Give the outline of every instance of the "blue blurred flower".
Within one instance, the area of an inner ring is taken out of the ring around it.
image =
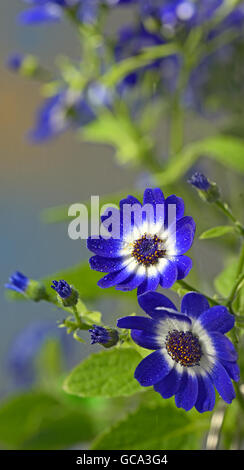
[[[29,278],[25,276],[25,275],[18,271],[17,271],[11,275],[9,279],[9,283],[5,284],[5,288],[12,290],[13,290],[19,293],[24,294],[28,286],[29,282]]]
[[[62,350],[66,365],[70,354],[73,342],[71,338],[68,337],[65,330],[58,328],[55,322],[38,321],[29,325],[22,331],[19,334],[15,339],[9,351],[7,359],[7,366],[8,372],[12,377],[16,386],[24,386],[28,387],[34,383],[37,377],[37,373],[35,363],[37,356],[45,342],[51,339],[59,340]]]
[[[23,54],[17,53],[13,53],[9,55],[6,62],[7,67],[11,70],[17,72],[21,69],[23,62],[25,59],[25,55]]]
[[[91,24],[97,21],[101,6],[106,6],[113,7],[119,5],[134,3],[135,0],[22,0],[33,6],[20,13],[19,20],[22,24],[29,25],[58,22],[60,20],[65,10],[70,11],[74,14],[77,20],[83,23]]]
[[[105,328],[94,324],[92,329],[89,329],[89,333],[91,334],[91,344],[94,344],[98,343],[107,348],[109,348],[117,344],[117,343],[119,339],[118,331],[114,329],[109,328]]]
[[[86,101],[81,93],[68,90],[62,90],[55,95],[49,98],[47,98],[43,105],[39,110],[37,116],[36,125],[29,135],[31,142],[38,143],[45,141],[58,135],[70,128],[77,128],[88,124],[95,118],[95,114],[92,109]]]
[[[176,406],[187,411],[195,407],[200,413],[213,410],[215,402],[215,387],[225,402],[231,403],[235,396],[235,392],[231,380],[238,381],[240,372],[237,362],[237,354],[232,343],[225,335],[234,325],[234,316],[230,314],[225,306],[215,306],[210,308],[208,301],[203,295],[193,292],[186,294],[182,299],[180,312],[178,312],[174,304],[164,295],[154,292],[148,292],[138,297],[138,301],[141,307],[151,318],[140,316],[133,316],[125,317],[119,320],[117,327],[131,329],[131,336],[135,343],[144,348],[155,351],[141,361],[135,371],[135,377],[143,387],[151,386],[165,399],[175,395]]]
[[[184,216],[184,200],[171,194],[166,200],[161,190],[157,189],[146,189],[144,193],[143,206],[135,197],[130,196],[120,201],[120,210],[112,209],[117,217],[120,235],[116,238],[88,238],[87,247],[96,255],[89,259],[91,268],[98,271],[109,273],[98,282],[99,287],[105,288],[113,286],[120,290],[131,290],[137,288],[140,293],[149,290],[156,290],[159,284],[165,288],[170,288],[177,280],[185,278],[188,274],[192,266],[192,260],[183,254],[190,249],[194,239],[195,231],[195,224],[192,218]],[[174,208],[174,213],[170,215],[170,208]],[[135,211],[133,221],[131,212]],[[106,219],[106,214],[102,219],[103,223]],[[147,220],[144,216],[147,211]],[[147,209],[151,209],[149,215]],[[137,213],[138,208],[141,215]]]

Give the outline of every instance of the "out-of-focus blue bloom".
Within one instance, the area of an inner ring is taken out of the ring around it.
[[[203,295],[191,291],[182,298],[180,312],[178,312],[174,304],[162,294],[154,292],[148,292],[138,297],[139,306],[151,317],[137,316],[131,316],[120,319],[116,325],[120,328],[131,329],[131,336],[135,343],[144,348],[154,351],[140,362],[135,371],[135,377],[141,385],[145,387],[151,386],[165,399],[175,396],[176,406],[187,411],[195,407],[201,413],[212,410],[215,403],[215,387],[225,402],[231,403],[235,396],[232,380],[239,381],[240,372],[237,362],[237,353],[232,343],[224,334],[233,329],[235,318],[228,311],[226,307],[218,305],[210,308],[208,301]]]
[[[64,90],[59,92],[55,95],[49,98],[47,98],[43,105],[39,110],[37,116],[36,125],[29,135],[32,142],[37,143],[45,142],[45,141],[58,135],[70,128],[76,128],[84,126],[90,123],[95,118],[95,114],[81,93],[73,92],[70,90]]]
[[[35,368],[35,360],[44,343],[50,339],[55,339],[59,341],[63,352],[64,359],[68,359],[72,345],[72,340],[67,335],[65,330],[58,328],[55,322],[44,322],[39,321],[28,325],[16,338],[9,351],[7,362],[8,373],[12,376],[16,386],[29,386],[33,384],[37,377],[37,372]]]
[[[136,0],[23,0],[32,6],[20,13],[19,20],[22,24],[29,25],[58,22],[62,17],[65,10],[69,10],[73,12],[77,20],[86,24],[91,24],[97,21],[101,6],[106,6],[113,7],[120,5],[134,3]]]
[[[5,288],[12,290],[13,290],[19,293],[24,294],[28,286],[29,282],[29,278],[20,272],[17,271],[11,275],[9,279],[9,283],[5,284]]]
[[[163,26],[170,31],[175,31],[175,29],[183,25],[192,27],[191,26],[199,25],[208,20],[214,15],[219,7],[223,4],[223,0],[200,0],[195,1],[193,0],[167,0],[163,1],[155,0],[140,0],[141,11],[143,18],[152,17],[160,21]]]
[[[184,216],[184,200],[172,194],[166,200],[160,188],[144,190],[143,205],[132,195],[120,201],[120,209],[113,210],[120,228],[116,238],[88,238],[87,247],[96,255],[90,258],[90,265],[93,270],[108,273],[97,284],[104,289],[115,285],[117,290],[131,290],[138,288],[139,294],[148,290],[156,290],[159,284],[164,288],[170,288],[178,280],[185,278],[188,274],[192,267],[192,260],[184,254],[191,248],[195,233],[195,223],[192,217]],[[109,210],[102,218],[102,223],[106,220]],[[131,212],[135,211],[133,221]],[[143,217],[147,211],[147,218]],[[151,209],[149,215],[147,209]]]
[[[6,62],[7,67],[11,70],[17,72],[21,69],[23,62],[25,58],[25,55],[18,53],[13,53],[9,55]]]
[[[93,329],[89,329],[89,333],[91,334],[91,344],[95,344],[97,343],[102,345],[107,348],[109,348],[117,344],[117,343],[119,339],[118,331],[114,329],[101,327],[102,326],[93,325]]]
[[[211,184],[210,183],[206,176],[204,174],[196,172],[188,179],[188,183],[203,191],[207,191],[210,187]]]

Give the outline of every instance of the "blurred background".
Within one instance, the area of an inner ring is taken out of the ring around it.
[[[73,133],[67,133],[44,145],[31,145],[27,138],[27,134],[33,124],[36,111],[42,100],[40,93],[39,84],[23,79],[7,70],[5,64],[8,54],[14,51],[33,53],[40,57],[41,62],[51,68],[55,55],[62,53],[72,58],[79,57],[79,43],[68,23],[64,21],[57,25],[37,27],[24,27],[17,24],[16,15],[24,7],[19,0],[6,1],[0,3],[0,29],[1,33],[0,50],[0,101],[1,105],[0,122],[1,161],[0,176],[1,236],[0,296],[2,323],[0,331],[0,394],[5,395],[12,386],[11,378],[6,371],[6,359],[12,343],[25,326],[34,321],[59,319],[62,314],[47,304],[34,304],[27,302],[13,303],[6,299],[4,284],[14,270],[20,270],[28,276],[36,279],[70,266],[88,257],[85,242],[69,240],[67,233],[67,224],[57,225],[44,225],[40,218],[40,214],[43,209],[54,206],[89,200],[90,195],[104,195],[130,187],[134,184],[135,174],[116,165],[113,155],[113,150],[105,146],[81,143]],[[118,19],[114,18],[114,28]]]

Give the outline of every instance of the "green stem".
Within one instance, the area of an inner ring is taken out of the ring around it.
[[[239,232],[242,237],[244,237],[244,228],[243,226],[236,218],[227,204],[227,203],[224,202],[220,200],[217,200],[215,203],[216,206],[233,222]]]
[[[185,289],[189,291],[193,291],[198,293],[202,293],[200,291],[189,284],[183,280],[180,280],[176,282],[183,287]],[[216,305],[221,305],[221,304],[211,297],[204,294],[202,294],[211,304]]]

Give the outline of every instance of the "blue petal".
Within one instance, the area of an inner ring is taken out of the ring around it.
[[[156,290],[159,284],[160,279],[160,275],[158,274],[154,277],[146,277],[146,279],[141,284],[138,289],[138,295],[140,295],[146,292]]]
[[[176,282],[178,273],[176,265],[174,262],[167,260],[167,264],[163,267],[160,278],[160,285],[164,288],[170,288]]]
[[[119,290],[125,291],[132,290],[136,288],[142,284],[145,276],[140,275],[135,272],[122,282],[117,285],[116,289]]]
[[[160,350],[157,350],[142,360],[136,368],[134,376],[142,386],[150,386],[155,384],[161,380],[170,372],[171,368]]]
[[[184,214],[184,203],[183,199],[178,197],[174,195],[170,195],[165,201],[165,219],[166,227],[168,224],[168,209],[170,205],[174,205],[176,209],[176,220],[183,218]]]
[[[213,384],[208,375],[204,375],[206,376],[198,376],[198,395],[197,400],[195,404],[195,406],[198,412],[202,413],[207,411],[211,411],[214,407],[215,403],[215,392]]]
[[[193,408],[196,402],[198,394],[198,383],[197,376],[193,376],[186,372],[185,371],[178,391],[175,396],[175,401],[176,405],[178,408],[182,408],[188,411]]]
[[[186,314],[192,317],[198,318],[201,314],[210,308],[209,304],[206,298],[201,294],[194,292],[189,292],[183,297],[181,305],[181,312]]]
[[[190,271],[192,267],[192,259],[187,256],[182,255],[178,256],[175,256],[171,258],[172,260],[176,265],[178,273],[177,278],[177,280],[180,280],[186,277]]]
[[[234,362],[232,362],[221,360],[222,365],[223,365],[231,379],[237,382],[240,380],[240,369],[238,364]]]
[[[164,204],[164,197],[163,193],[160,188],[156,188],[154,189],[146,189],[144,192],[143,201],[143,205],[147,204],[151,204],[155,206],[157,204]]]
[[[222,334],[217,332],[210,332],[209,335],[212,341],[218,357],[220,360],[224,360],[232,362],[236,361],[238,356],[236,351],[233,345],[229,339]]]
[[[102,272],[115,272],[121,270],[124,266],[124,259],[123,257],[117,258],[110,258],[102,257],[98,255],[95,255],[89,259],[89,261],[91,269],[96,270]]]
[[[168,314],[167,308],[168,309],[178,311],[172,301],[165,296],[164,295],[157,292],[147,292],[143,294],[138,296],[138,302],[141,308],[148,314],[153,318],[159,320],[163,318],[165,313]],[[167,310],[165,311],[164,309],[160,310],[156,310],[157,307],[163,307]]]
[[[157,329],[157,324],[151,319],[146,317],[136,316],[129,316],[121,318],[117,322],[117,326],[120,328],[142,330],[148,333],[154,334]]]
[[[192,218],[190,217],[184,217],[182,218],[176,222],[176,228],[175,226],[176,233],[171,236],[176,236],[175,247],[175,255],[181,255],[188,251],[191,247],[194,240],[195,232],[195,224]]]
[[[160,345],[158,340],[156,334],[149,333],[145,331],[133,329],[131,332],[131,336],[134,342],[140,346],[147,349],[154,350],[160,349],[163,345]]]
[[[179,389],[182,377],[182,375],[177,372],[175,368],[173,368],[169,374],[163,379],[156,384],[154,386],[155,391],[159,393],[162,397],[166,399],[171,397],[172,396],[176,394]]]
[[[98,286],[102,288],[106,288],[114,286],[119,283],[123,281],[129,277],[129,274],[126,268],[125,268],[120,271],[116,272],[112,272],[106,275],[97,282]]]
[[[18,17],[19,20],[21,24],[27,25],[47,23],[60,21],[62,15],[62,11],[60,7],[57,5],[42,5],[44,6],[34,7],[20,13]]]
[[[214,306],[200,315],[199,320],[204,328],[209,331],[217,331],[221,333],[225,333],[232,329],[234,325],[235,321],[234,316],[230,314],[225,306]]]
[[[105,239],[101,237],[98,239],[92,239],[90,236],[87,241],[87,245],[88,249],[96,254],[101,256],[105,256],[110,258],[114,258],[119,255],[120,251],[122,247],[122,242],[119,240],[109,239]]]
[[[224,367],[225,366],[222,366],[220,362],[216,362],[211,372],[211,377],[216,388],[218,392],[221,396],[224,401],[230,404],[235,397],[235,393],[232,382],[229,376]]]

